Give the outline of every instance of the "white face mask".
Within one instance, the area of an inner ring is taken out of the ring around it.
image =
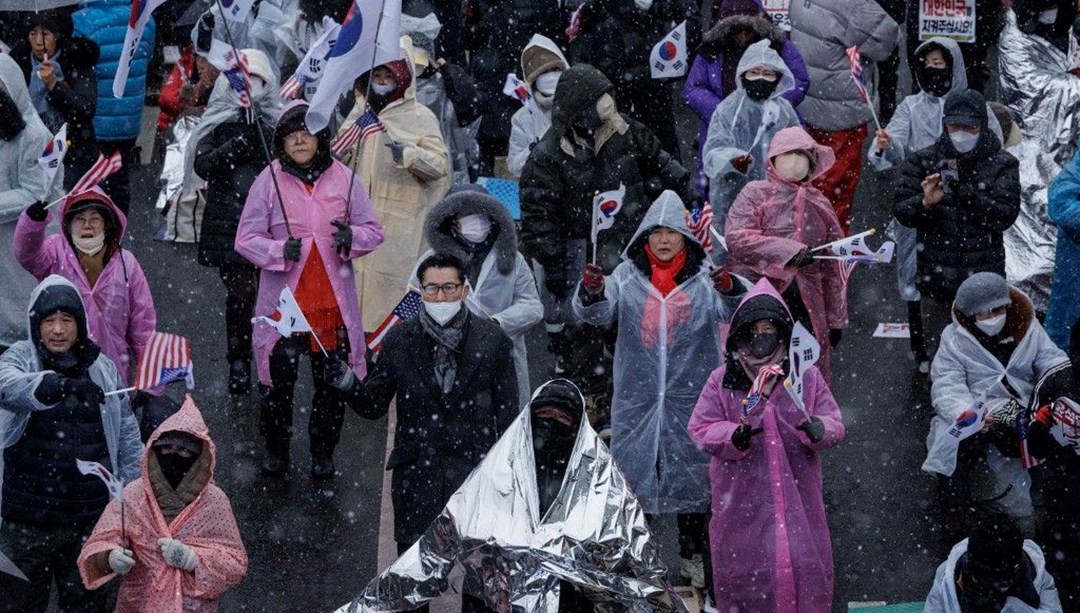
[[[106,234],[102,233],[96,236],[87,238],[76,237],[72,237],[72,242],[79,251],[87,255],[92,256],[99,252],[103,248]]]
[[[462,304],[461,300],[449,302],[423,302],[423,305],[428,315],[440,326],[444,326],[457,315],[461,308]]]
[[[651,7],[653,3],[653,0],[634,0],[634,3],[637,8],[642,11],[648,11]]]
[[[1058,14],[1058,8],[1054,8],[1046,10],[1040,12],[1038,18],[1038,22],[1045,25],[1051,25],[1056,22]]]
[[[534,89],[537,93],[541,93],[553,98],[562,72],[557,70],[544,73],[537,77],[534,83]]]
[[[785,179],[792,182],[799,182],[806,178],[810,169],[810,160],[806,155],[800,152],[792,152],[777,156],[773,159],[773,163],[778,173]]]
[[[996,336],[1003,328],[1006,322],[1007,314],[1003,314],[979,321],[976,321],[975,324],[982,332],[991,337]]]
[[[963,131],[959,131],[948,134],[955,149],[962,154],[967,153],[973,150],[979,138],[979,134],[973,134]]]
[[[250,81],[250,93],[253,98],[258,98],[266,90],[266,83],[263,78],[256,75],[252,75]]]
[[[391,94],[396,88],[396,84],[388,84],[372,83],[371,88],[372,92],[377,94],[381,96],[385,96]]]
[[[490,234],[492,225],[490,219],[484,215],[476,214],[460,216],[457,220],[457,232],[460,237],[469,242],[476,244],[484,242]]]

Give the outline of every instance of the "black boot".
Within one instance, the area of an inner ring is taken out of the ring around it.
[[[289,451],[288,442],[272,442],[268,441],[266,445],[266,455],[262,463],[261,468],[263,474],[269,476],[280,476],[284,474],[288,471],[289,463]]]
[[[919,374],[925,375],[929,374],[930,366],[930,361],[925,346],[925,336],[921,313],[921,301],[908,301],[907,303],[911,350],[916,363]]]
[[[229,394],[232,396],[243,396],[248,395],[251,391],[250,359],[237,359],[235,360],[230,360],[229,381]]]
[[[332,455],[318,454],[313,454],[312,461],[311,475],[314,480],[328,480],[333,478],[336,474],[336,470]]]

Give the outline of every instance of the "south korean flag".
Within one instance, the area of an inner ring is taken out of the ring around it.
[[[653,48],[650,55],[651,78],[656,79],[678,78],[686,75],[688,60],[686,36],[686,22],[684,21],[670,32],[658,43]]]

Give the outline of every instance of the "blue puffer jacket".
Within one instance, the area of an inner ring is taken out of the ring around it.
[[[118,67],[131,9],[131,0],[87,0],[80,9],[73,14],[76,36],[83,36],[96,42],[100,48],[100,57],[95,68],[98,91],[97,111],[94,121],[94,127],[98,141],[117,141],[137,138],[141,130],[148,62],[154,46],[156,27],[153,18],[149,20],[131,65],[123,97],[115,98],[112,93],[112,84]]]
[[[1048,202],[1049,216],[1057,229],[1056,250],[1049,305],[1045,325],[1046,332],[1058,347],[1068,351],[1070,340],[1070,331],[1080,315],[1080,266],[1076,266],[1080,259],[1080,153],[1061,170],[1049,187]]]

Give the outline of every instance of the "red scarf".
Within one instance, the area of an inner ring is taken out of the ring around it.
[[[651,266],[651,284],[665,297],[679,285],[675,279],[684,266],[686,261],[687,253],[685,248],[667,263],[657,259],[647,242],[644,247],[644,251],[647,256]]]

